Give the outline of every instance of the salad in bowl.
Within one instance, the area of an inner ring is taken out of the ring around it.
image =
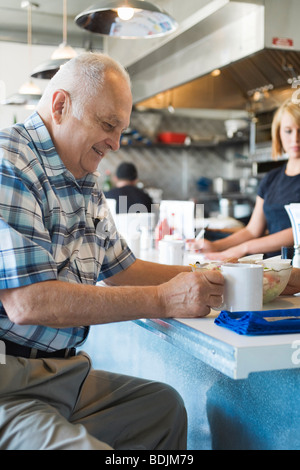
[[[256,255],[250,255],[239,259],[238,262],[245,263],[251,263],[262,264],[264,268],[263,275],[263,303],[266,304],[272,301],[276,298],[283,292],[287,285],[291,275],[292,269],[291,260],[287,259],[283,259],[279,256],[263,260],[263,254],[258,254]]]
[[[265,304],[270,302],[279,296],[283,292],[287,285],[292,271],[292,267],[290,263],[286,262],[288,260],[281,260],[284,262],[274,262],[266,260],[259,263],[264,265],[263,280],[263,303]]]

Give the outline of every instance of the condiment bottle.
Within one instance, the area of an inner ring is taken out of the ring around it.
[[[158,248],[158,242],[163,239],[166,235],[170,235],[170,227],[167,218],[167,214],[164,212],[160,214],[160,219],[157,224],[155,230],[155,247]]]

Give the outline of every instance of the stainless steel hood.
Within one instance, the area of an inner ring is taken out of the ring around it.
[[[275,108],[287,95],[292,93],[300,84],[300,37],[299,30],[300,4],[299,0],[256,0],[251,1],[237,0],[214,0],[209,2],[199,1],[199,9],[193,16],[194,21],[182,25],[177,32],[133,62],[127,64],[133,84],[134,103],[156,108],[163,108],[171,105],[175,108],[190,108],[252,110],[268,109]],[[217,77],[211,74],[216,68],[221,72]]]

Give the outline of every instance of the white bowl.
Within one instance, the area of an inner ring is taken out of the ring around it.
[[[263,303],[266,304],[274,300],[283,292],[287,285],[293,268],[290,264],[286,263],[274,263],[265,261],[257,264],[264,264],[263,281]]]
[[[193,271],[212,270],[219,270],[221,266],[224,263],[220,262],[216,262],[212,261],[211,262],[199,263],[191,264],[192,270]]]
[[[238,262],[241,263],[253,264],[259,261],[262,261],[264,255],[262,254],[252,254],[254,255],[249,255],[238,259]]]

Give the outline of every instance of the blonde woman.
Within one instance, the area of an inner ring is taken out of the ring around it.
[[[290,221],[284,206],[290,203],[300,203],[300,107],[289,99],[281,105],[275,114],[272,125],[272,152],[274,160],[284,153],[289,157],[287,163],[280,167],[272,170],[264,177],[259,186],[254,209],[250,220],[247,226],[229,237],[212,242],[205,240],[193,245],[198,248],[210,259],[226,259],[234,257],[238,258],[247,255],[257,253],[264,253],[267,257],[280,253],[281,246],[293,246],[293,235]]]

